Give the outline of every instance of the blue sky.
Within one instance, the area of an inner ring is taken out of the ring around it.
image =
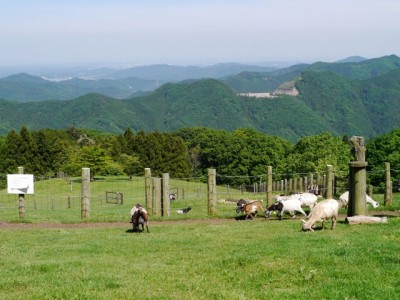
[[[111,1],[99,0],[1,0],[0,5],[0,67],[22,65],[88,64],[107,65],[111,64],[132,65],[142,65],[160,63],[187,65],[211,64],[225,62],[256,63],[276,61],[304,62],[323,61],[333,61],[355,55],[370,58],[393,54],[400,56],[400,0],[263,0],[224,0],[218,1],[168,0],[115,0]]]

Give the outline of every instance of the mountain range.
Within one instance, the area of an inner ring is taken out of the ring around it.
[[[367,59],[356,57],[341,62],[331,63],[318,62],[311,64],[301,64],[279,69],[264,70],[246,69],[237,73],[214,72],[215,78],[209,76],[196,78],[187,74],[183,81],[166,79],[168,77],[151,78],[150,74],[156,75],[156,71],[148,71],[147,78],[133,77],[122,77],[118,79],[102,79],[86,84],[88,80],[74,79],[58,82],[51,82],[42,78],[25,74],[17,74],[0,79],[0,133],[5,134],[11,129],[19,129],[23,124],[32,129],[49,128],[62,128],[74,126],[109,132],[118,133],[129,127],[135,130],[157,131],[171,131],[184,127],[202,126],[230,130],[243,127],[250,127],[267,134],[276,135],[294,141],[304,136],[317,134],[328,131],[335,135],[362,135],[368,138],[390,131],[400,125],[400,58],[394,55],[379,58]],[[288,86],[296,90],[296,96],[276,93]],[[109,90],[126,90],[118,97],[109,95],[105,88],[108,84]],[[243,93],[264,93],[259,97],[243,96]],[[130,84],[131,88],[121,87],[123,81]],[[136,85],[129,78],[142,83]],[[127,76],[138,75],[128,71]],[[47,98],[40,96],[45,93],[49,94]]]

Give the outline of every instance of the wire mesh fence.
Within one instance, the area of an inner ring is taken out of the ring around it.
[[[61,178],[35,177],[35,193],[31,195],[27,194],[24,195],[25,211],[30,219],[36,219],[52,221],[57,220],[63,222],[68,222],[81,219],[81,188],[82,178]],[[108,221],[129,220],[129,213],[130,209],[134,204],[139,203],[144,204],[144,177],[125,178],[121,177],[105,177],[92,180],[90,184],[90,217],[96,220],[103,221]],[[0,190],[0,218],[6,220],[18,215],[19,203],[19,199],[18,195],[7,193],[7,189]],[[115,201],[108,196],[110,194],[118,194],[124,201]]]
[[[28,194],[24,195],[25,203],[24,207],[28,222],[37,220],[52,222],[81,222],[82,177],[35,177],[35,191],[32,195]],[[145,177],[108,177],[96,177],[90,181],[90,221],[103,221],[107,222],[118,221],[129,221],[129,214],[132,207],[136,204],[146,205],[145,184]],[[208,195],[207,176],[192,178],[171,178],[169,184],[170,218],[206,218],[208,214]],[[262,175],[243,178],[242,182],[252,182],[248,184],[235,185],[221,184],[217,185],[218,214],[229,214],[234,211],[231,206],[226,204],[234,204],[240,199],[265,201],[267,189],[267,177],[264,173]],[[14,221],[19,220],[19,200],[18,195],[8,193],[6,187],[0,190],[0,221]],[[339,195],[348,190],[348,172],[335,172],[334,195]],[[313,179],[320,187],[320,192],[324,193],[324,185],[323,180],[324,172],[313,174]],[[288,192],[287,188],[280,184],[284,180],[278,180],[274,186],[273,191],[275,195]],[[370,176],[381,176],[384,182],[385,170],[366,174]],[[217,174],[217,182],[226,182],[225,177]],[[295,178],[299,174],[287,174],[291,179]],[[6,175],[0,175],[0,181],[6,181]],[[283,178],[282,174],[272,174],[278,178]],[[185,213],[184,209],[190,208],[189,213]],[[392,190],[397,191],[396,182]],[[151,201],[155,201],[153,193]],[[309,179],[308,184],[314,183]],[[307,187],[301,191],[306,191]]]

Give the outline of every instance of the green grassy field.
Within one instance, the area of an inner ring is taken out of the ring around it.
[[[318,230],[313,233],[301,232],[299,220],[286,219],[279,221],[275,219],[265,220],[261,218],[251,221],[237,221],[229,219],[178,222],[172,221],[150,223],[150,233],[133,233],[128,225],[96,228],[71,228],[62,226],[51,228],[36,228],[12,229],[0,228],[1,245],[0,250],[2,275],[0,279],[0,299],[396,299],[400,292],[400,219],[393,216],[387,224],[363,225],[348,225],[340,220],[335,230]]]
[[[394,204],[390,207],[381,207],[369,214],[382,214],[388,210],[393,210],[387,224],[362,225],[349,225],[344,223],[344,209],[335,230],[317,230],[313,233],[302,232],[300,218],[293,220],[287,217],[280,222],[274,216],[267,220],[259,217],[251,221],[243,221],[235,211],[235,203],[218,201],[216,215],[211,218],[207,216],[206,189],[204,184],[197,183],[172,181],[171,186],[180,190],[179,198],[171,204],[171,217],[151,217],[149,233],[133,233],[128,218],[131,205],[138,202],[144,203],[143,183],[139,180],[96,182],[92,185],[91,217],[87,220],[80,219],[79,182],[62,182],[43,181],[35,184],[35,195],[27,198],[26,218],[19,219],[15,195],[0,194],[0,299],[396,299],[400,292],[400,241],[399,194],[394,194]],[[126,196],[122,205],[105,203],[103,193],[107,190],[122,190]],[[261,195],[236,193],[219,188],[219,199],[240,198],[256,199]],[[180,216],[175,209],[189,205],[195,207],[189,214]],[[75,199],[71,208],[66,207],[66,197],[69,193]],[[374,199],[383,204],[383,195],[374,195]],[[95,222],[112,222],[107,224],[99,224]]]

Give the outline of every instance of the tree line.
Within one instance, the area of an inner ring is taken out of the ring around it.
[[[169,173],[171,178],[195,178],[205,176],[209,168],[216,168],[219,183],[234,184],[251,184],[260,180],[258,176],[265,174],[267,166],[272,166],[274,171],[274,181],[312,173],[325,171],[328,164],[332,165],[335,172],[348,172],[348,163],[354,159],[351,152],[352,146],[347,136],[337,137],[328,132],[317,135],[304,137],[293,143],[279,137],[264,134],[252,129],[245,128],[228,131],[201,127],[185,128],[172,132],[135,132],[129,128],[117,135],[71,127],[59,130],[52,129],[30,130],[23,125],[19,132],[12,130],[5,136],[0,137],[0,173],[5,174],[16,173],[17,166],[24,166],[25,172],[39,176],[54,176],[60,171],[72,176],[80,176],[82,167],[90,167],[93,177],[114,175],[143,176],[145,168],[151,168],[153,176],[160,176],[164,173]],[[378,171],[384,169],[384,162],[390,162],[394,177],[399,176],[400,152],[400,128],[379,136],[366,142],[368,167],[371,174],[368,179],[373,186],[383,186],[384,178]]]

